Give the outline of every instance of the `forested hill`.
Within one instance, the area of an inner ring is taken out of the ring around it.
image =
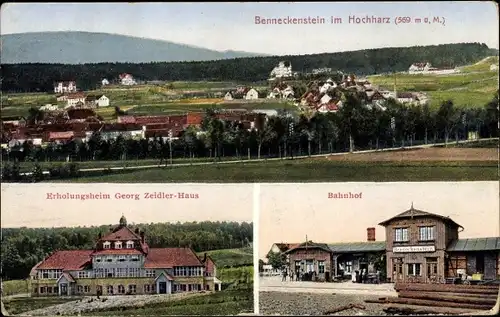
[[[252,82],[267,79],[272,69],[282,60],[291,62],[294,71],[303,72],[308,72],[313,69],[327,67],[347,73],[362,75],[378,74],[387,72],[406,71],[413,62],[429,62],[436,67],[449,67],[460,66],[477,62],[485,57],[498,54],[498,50],[488,48],[486,44],[474,43],[462,43],[460,44],[446,44],[434,46],[420,46],[400,48],[385,48],[345,52],[308,55],[259,57],[242,58],[212,61],[196,62],[148,63],[137,64],[127,63],[109,63],[74,65],[56,64],[10,64],[2,65],[3,77],[2,90],[15,92],[32,91],[52,91],[54,81],[61,80],[76,80],[78,86],[82,89],[89,89],[97,87],[103,78],[110,80],[116,79],[120,73],[129,73],[140,80],[193,81],[206,80]]]
[[[1,63],[52,63],[75,64],[109,62],[129,62],[134,63],[163,61],[167,62],[180,61],[200,61],[242,57],[253,56],[261,56],[266,54],[251,53],[232,51],[219,51],[161,40],[136,37],[116,34],[74,31],[61,31],[57,32],[36,32],[1,35],[2,46]]]
[[[100,232],[105,235],[113,226],[98,226],[100,227],[54,228],[2,228],[1,247],[2,260],[1,258],[2,278],[11,279],[26,278],[31,268],[51,253],[57,250],[92,249]],[[145,232],[146,241],[150,247],[192,247],[196,252],[223,249],[247,247],[253,240],[253,223],[221,222],[207,222],[177,223],[158,223],[130,225],[133,230],[136,226]]]

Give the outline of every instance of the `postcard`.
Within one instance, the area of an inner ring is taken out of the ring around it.
[[[357,183],[277,184],[261,185],[261,196],[259,220],[259,313],[263,315],[327,315],[346,314],[351,315],[438,314],[471,314],[492,309],[498,298],[498,277],[500,273],[500,208],[498,196],[499,182],[426,182],[422,183]]]
[[[332,315],[493,314],[500,312],[499,169],[499,17],[496,2],[342,2],[60,3],[4,3],[0,10],[0,93],[2,210],[1,302],[3,315],[298,315]]]
[[[254,312],[253,285],[253,218],[251,185],[230,186],[231,195],[227,195],[228,185],[125,185],[57,184],[49,186],[41,184],[2,184],[2,309],[9,315],[51,316],[58,315],[111,315],[115,314],[164,315],[231,315]],[[28,190],[31,199],[24,199]]]
[[[164,3],[83,3],[79,4],[7,3],[2,6],[1,32],[2,50],[2,177],[5,182],[82,182],[86,183],[197,182],[436,181],[490,181],[498,179],[498,9],[493,2],[401,3],[368,3],[360,7],[350,3],[323,3],[314,3]],[[95,19],[95,12],[115,12],[103,20]],[[41,24],[31,22],[39,16],[52,16]]]

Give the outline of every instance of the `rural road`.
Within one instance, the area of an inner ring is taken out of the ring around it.
[[[331,283],[310,282],[294,281],[288,281],[282,282],[280,276],[273,277],[261,277],[259,280],[259,291],[264,292],[287,292],[298,293],[339,294],[367,295],[374,296],[397,296],[397,293],[394,289],[393,284],[362,284],[349,282]]]
[[[215,162],[214,161],[208,162],[180,163],[169,165],[162,164],[122,167],[87,168],[79,169],[80,173],[110,170],[136,170],[158,168],[166,168],[196,166],[229,164],[274,161],[286,160],[291,158],[264,158],[262,159],[238,160],[223,161]],[[434,144],[429,144],[410,146],[370,150],[356,151],[352,153],[348,152],[329,153],[310,155],[294,156],[293,160],[317,157],[342,156],[341,155],[370,153],[391,151],[395,151],[403,149],[419,149],[430,148],[436,146],[444,146],[446,143],[432,143]],[[496,140],[499,138],[483,138],[485,139],[473,140],[464,140],[458,141],[458,143],[471,143],[481,141]],[[19,173],[25,176],[32,176],[32,172]],[[50,175],[49,171],[44,171],[43,175]],[[456,142],[450,142],[447,144],[455,144]]]

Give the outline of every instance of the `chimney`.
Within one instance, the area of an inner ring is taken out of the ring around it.
[[[102,235],[100,231],[98,234],[98,239],[100,240],[102,237]]]
[[[375,228],[373,227],[369,227],[371,228],[367,228],[367,241],[376,241],[375,234]]]
[[[203,263],[205,263],[207,259],[207,255],[205,252],[204,255]]]
[[[141,231],[140,234],[141,238],[141,242],[144,243],[145,243],[145,235],[144,231]]]

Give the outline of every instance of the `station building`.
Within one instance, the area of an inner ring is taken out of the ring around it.
[[[465,229],[451,218],[415,209],[412,204],[410,209],[380,223],[385,229],[385,241],[375,241],[375,228],[367,228],[367,241],[350,243],[317,243],[309,241],[296,245],[285,252],[287,260],[287,271],[295,273],[299,272],[303,274],[313,272],[314,280],[321,281],[328,281],[350,277],[356,271],[366,270],[368,274],[373,274],[378,271],[383,272],[388,282],[433,283],[445,283],[447,279],[451,280],[456,278],[469,276],[481,280],[492,280],[500,278],[500,237],[471,238],[459,239],[459,233]]]
[[[111,295],[140,294],[167,294],[183,292],[210,291],[220,291],[221,281],[217,279],[216,265],[210,257],[205,255],[201,259],[191,248],[149,248],[144,233],[137,228],[133,230],[128,226],[126,219],[122,216],[119,225],[104,235],[99,234],[94,249],[90,250],[61,250],[55,252],[36,265],[30,272],[29,287],[32,296]]]

